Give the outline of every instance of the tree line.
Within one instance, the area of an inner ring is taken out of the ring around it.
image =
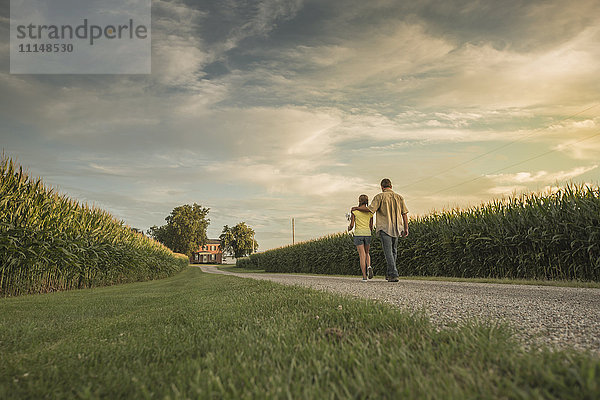
[[[208,216],[210,209],[195,203],[192,205],[188,204],[175,207],[170,214],[165,218],[166,224],[161,226],[152,225],[146,233],[175,252],[184,254],[190,257],[196,251],[206,244],[208,240],[207,229],[210,223]],[[255,252],[258,248],[258,242],[254,239],[255,231],[244,222],[241,222],[232,227],[225,225],[220,236],[222,251],[237,258],[243,257]]]

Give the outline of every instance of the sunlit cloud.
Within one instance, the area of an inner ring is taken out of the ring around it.
[[[236,181],[259,186],[271,194],[282,194],[309,197],[318,197],[329,196],[334,193],[341,194],[353,193],[372,189],[376,186],[359,178],[324,172],[320,171],[316,168],[299,171],[291,165],[285,163],[277,164],[266,164],[255,162],[249,159],[242,159],[227,163],[216,164],[206,167],[207,172],[222,179]]]
[[[499,185],[488,189],[488,192],[494,194],[508,194],[519,193],[525,191],[529,188],[527,184],[535,183],[540,184],[549,184],[557,182],[563,182],[568,181],[594,170],[598,168],[598,165],[591,165],[593,166],[578,167],[568,171],[549,172],[544,170],[535,172],[522,172],[507,174],[487,175],[486,177],[497,183],[509,183],[513,185]],[[546,188],[551,187],[546,185]]]
[[[598,160],[598,156],[600,153],[600,132],[596,132],[596,134],[577,140],[571,140],[560,144],[554,147],[554,150],[567,154],[572,158],[578,160]],[[585,139],[589,138],[589,140]]]

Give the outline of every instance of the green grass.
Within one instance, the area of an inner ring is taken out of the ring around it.
[[[406,313],[385,304],[266,282],[203,273],[197,268],[189,268],[174,276],[161,280],[107,287],[0,299],[0,398],[157,398],[161,399],[188,398],[457,398],[598,398],[600,394],[600,359],[576,351],[550,351],[543,347],[527,352],[519,346],[506,326],[473,322],[438,332],[423,315]]]
[[[475,283],[511,284],[522,285],[554,286],[561,287],[594,288],[600,288],[600,282],[590,282],[557,280],[553,281],[545,280],[534,280],[499,278],[469,278],[447,277],[400,276],[399,279],[404,280],[417,280],[440,281]],[[247,268],[232,266],[218,266],[219,270],[240,273],[263,273],[278,274],[262,270],[258,270]],[[328,274],[323,276],[350,277],[362,278],[362,275],[330,275]],[[305,273],[284,273],[291,275],[309,275],[314,276],[317,274]],[[375,276],[375,279],[380,278],[384,278]]]

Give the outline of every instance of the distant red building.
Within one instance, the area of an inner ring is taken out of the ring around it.
[[[223,260],[223,253],[221,248],[221,244],[220,240],[213,239],[209,239],[205,245],[201,247],[198,251],[192,253],[191,263],[198,264],[222,264]]]

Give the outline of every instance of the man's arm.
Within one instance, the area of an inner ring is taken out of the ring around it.
[[[352,214],[351,217],[350,224],[348,228],[348,231],[351,231],[352,230],[354,226],[355,218],[354,214]]]
[[[373,230],[373,217],[371,216],[369,224],[370,228],[371,233]]]
[[[404,237],[408,236],[408,220],[407,213],[403,213],[402,215],[403,223],[403,229],[402,236]]]
[[[370,206],[362,205],[364,206],[358,206],[352,207],[352,211],[358,210],[359,211],[369,212],[374,214],[379,209],[381,202],[381,197],[377,194],[373,199]]]

